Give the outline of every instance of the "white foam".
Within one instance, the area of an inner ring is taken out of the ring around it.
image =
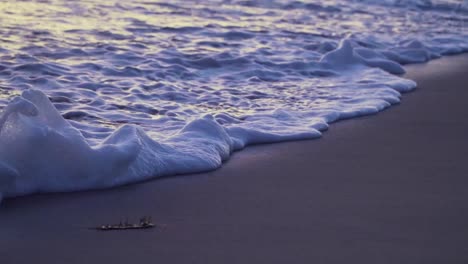
[[[324,55],[319,67],[337,69],[348,73],[343,75],[344,80],[358,76],[366,77],[378,76],[382,82],[377,82],[379,87],[371,87],[373,96],[356,96],[331,107],[321,107],[315,110],[303,111],[289,111],[280,109],[262,114],[249,115],[239,119],[223,114],[217,115],[216,119],[210,115],[195,119],[187,124],[172,136],[160,139],[150,137],[139,127],[132,125],[124,125],[100,142],[92,144],[84,138],[81,132],[62,117],[44,93],[38,90],[27,90],[13,100],[4,110],[0,118],[0,167],[2,173],[1,192],[3,196],[9,197],[38,192],[70,191],[110,187],[162,176],[205,171],[218,168],[229,157],[232,152],[253,144],[315,138],[321,135],[320,131],[328,128],[328,124],[337,120],[375,113],[399,101],[399,91],[408,91],[417,86],[414,82],[390,75],[379,68],[388,69],[387,67],[369,67],[369,58],[379,57],[382,62],[389,62],[379,56],[369,52],[362,56],[352,46],[350,40],[344,39],[337,49]],[[341,89],[366,89],[357,87],[344,87]]]
[[[103,188],[160,176],[193,172],[214,169],[220,166],[222,161],[228,158],[232,150],[232,142],[225,130],[210,116],[206,116],[189,123],[175,135],[161,142],[157,142],[149,137],[138,127],[127,125],[121,127],[99,145],[90,146],[80,132],[63,119],[43,93],[37,90],[28,90],[14,100],[3,112],[0,137],[0,165],[2,194],[8,197],[36,192],[69,191],[96,188]]]

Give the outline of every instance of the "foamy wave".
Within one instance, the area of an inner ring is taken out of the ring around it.
[[[109,187],[161,176],[197,172],[218,168],[233,152],[251,144],[275,142],[320,137],[320,130],[325,130],[329,123],[340,119],[375,113],[399,101],[400,91],[408,91],[417,86],[414,82],[390,75],[380,70],[367,66],[372,60],[372,56],[361,57],[349,40],[345,39],[337,49],[323,56],[320,65],[323,69],[338,68],[350,75],[354,74],[368,76],[377,75],[385,78],[385,82],[379,81],[380,87],[360,88],[373,90],[373,97],[353,98],[347,102],[328,108],[297,112],[278,109],[270,113],[249,115],[240,119],[224,114],[219,114],[215,117],[208,115],[191,121],[173,135],[163,139],[151,138],[139,127],[132,125],[123,125],[99,143],[90,144],[81,132],[64,119],[44,93],[38,90],[27,90],[10,102],[3,112],[0,121],[0,173],[2,179],[0,193],[6,197],[22,195],[37,192],[68,191]],[[395,72],[395,65],[375,54],[378,59],[377,66]]]

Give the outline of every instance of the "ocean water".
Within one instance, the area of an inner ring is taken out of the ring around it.
[[[444,55],[468,52],[468,1],[392,0],[341,0],[319,1],[263,0],[149,1],[86,0],[82,1],[45,0],[41,1],[0,1],[0,177],[0,198],[40,192],[69,191],[109,187],[157,177],[216,169],[234,152],[248,145],[319,137],[329,124],[338,120],[376,113],[400,101],[401,93],[415,89],[416,82],[399,77],[404,71],[402,64],[424,62]]]

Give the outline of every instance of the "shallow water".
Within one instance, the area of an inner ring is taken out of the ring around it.
[[[399,101],[400,93],[414,89],[417,84],[394,75],[405,72],[400,64],[422,62],[445,55],[468,51],[468,1],[377,1],[373,0],[349,1],[168,1],[93,1],[0,1],[0,109],[4,109],[0,121],[0,195],[12,196],[40,191],[63,191],[106,187],[166,175],[193,172],[217,168],[234,151],[251,144],[317,137],[333,121],[377,112]],[[25,91],[24,95],[11,100]]]

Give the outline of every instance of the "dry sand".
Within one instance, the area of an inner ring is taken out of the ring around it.
[[[401,104],[376,115],[339,122],[331,126],[322,139],[250,147],[235,155],[219,170],[207,173],[168,178],[102,191],[38,195],[6,200],[0,206],[0,263],[229,263],[424,263],[468,263],[468,54],[434,60],[428,64],[407,66],[407,76],[418,81],[419,87],[416,91],[405,95]],[[151,215],[155,221],[168,225],[161,230],[102,232],[87,230],[89,226],[117,222],[126,217],[135,221],[142,215]]]

